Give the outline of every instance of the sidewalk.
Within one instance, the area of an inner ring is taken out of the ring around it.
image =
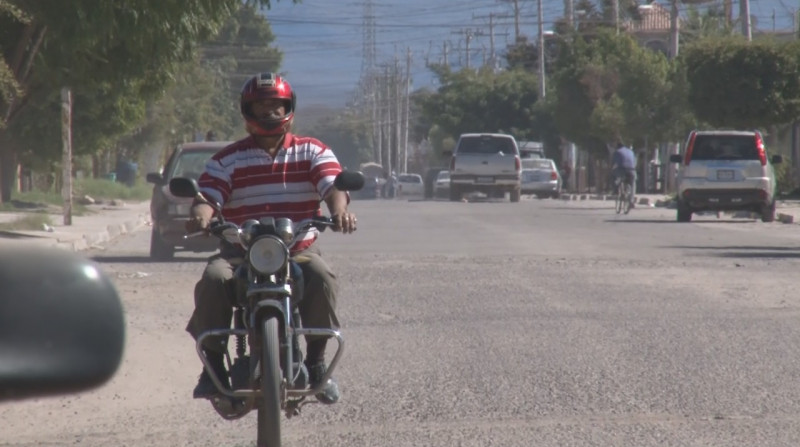
[[[776,218],[774,222],[788,224],[800,223],[800,200],[784,200],[778,199],[776,203]],[[640,207],[657,207],[674,208],[674,204],[667,195],[659,194],[636,194],[636,204]],[[566,193],[561,195],[560,199],[566,201],[603,200],[614,202],[615,198],[613,195],[588,193]],[[733,213],[733,217],[754,218],[758,218],[745,211]]]
[[[0,246],[12,244],[21,244],[48,247],[55,247],[75,251],[81,251],[100,246],[123,234],[129,233],[150,223],[149,201],[139,202],[113,204],[91,205],[87,207],[89,212],[81,216],[72,216],[72,225],[63,225],[64,217],[60,214],[51,214],[52,228],[33,231],[0,231]],[[0,222],[10,222],[24,216],[25,212],[0,212]]]

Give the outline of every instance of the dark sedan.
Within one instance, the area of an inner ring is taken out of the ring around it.
[[[147,181],[154,184],[150,208],[151,212],[152,228],[150,251],[150,257],[155,260],[168,260],[174,257],[176,249],[180,248],[187,251],[198,252],[214,251],[218,248],[219,242],[215,237],[197,237],[184,240],[185,224],[187,220],[192,199],[175,197],[169,191],[169,180],[175,177],[185,177],[197,180],[204,170],[207,160],[217,152],[232,142],[198,142],[182,144],[173,152],[161,173],[147,173]]]

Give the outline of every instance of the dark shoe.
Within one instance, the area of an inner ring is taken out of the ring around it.
[[[197,384],[193,391],[193,398],[198,399],[209,399],[223,395],[214,384],[209,374],[204,368],[200,376]],[[223,386],[229,389],[230,388],[227,371],[226,370],[222,358],[214,358],[209,356],[210,363],[217,376],[222,382]]]
[[[318,401],[324,404],[334,404],[338,402],[340,397],[340,393],[336,382],[331,376],[320,392],[315,395]],[[327,371],[327,367],[323,362],[309,367],[310,383],[311,388],[316,388]]]

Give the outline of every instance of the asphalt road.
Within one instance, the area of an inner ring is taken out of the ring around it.
[[[347,350],[337,373],[344,400],[335,406],[310,405],[300,417],[284,422],[285,446],[476,446],[800,446],[800,345],[798,270],[800,266],[800,231],[797,226],[697,215],[690,224],[675,224],[674,209],[636,208],[627,216],[615,216],[611,202],[532,201],[480,203],[357,201],[352,204],[362,226],[351,236],[325,232],[320,243],[341,279],[340,313]],[[184,326],[192,307],[191,290],[203,266],[203,255],[189,254],[169,263],[151,263],[147,258],[149,232],[144,229],[117,240],[106,249],[89,252],[115,280],[126,307],[128,330],[124,363],[115,378],[102,388],[85,394],[0,404],[0,446],[254,446],[255,413],[233,423],[219,419],[207,403],[190,399],[200,366]]]

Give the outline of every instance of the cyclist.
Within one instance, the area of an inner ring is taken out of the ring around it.
[[[634,152],[620,141],[616,141],[616,149],[612,156],[612,173],[615,179],[614,184],[619,186],[623,180],[630,186],[630,198],[631,208],[634,207],[636,188],[636,170],[637,160]]]

